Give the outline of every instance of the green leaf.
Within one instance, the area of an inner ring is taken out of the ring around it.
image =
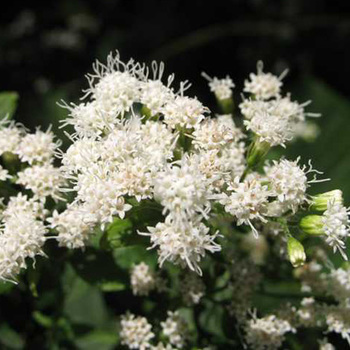
[[[0,295],[2,294],[6,294],[10,292],[13,288],[14,286],[15,288],[15,284],[10,282],[6,282],[0,281]]]
[[[133,226],[131,221],[129,219],[125,219],[115,218],[113,222],[109,225],[102,237],[100,241],[100,246],[105,249],[114,248],[118,248],[124,245],[122,241],[125,235],[128,235],[132,233]]]
[[[122,247],[114,250],[113,255],[117,265],[126,270],[130,270],[133,265],[142,262],[146,263],[152,267],[155,268],[157,262],[157,258],[156,254],[154,250],[149,250],[145,247],[140,245],[131,245],[133,246]]]
[[[53,321],[50,317],[45,315],[39,311],[35,311],[34,313],[33,311],[33,317],[35,321],[43,327],[46,328],[51,328],[53,325]]]
[[[324,176],[319,176],[319,178],[331,178],[331,181],[313,185],[309,190],[313,193],[318,193],[337,188],[342,189],[344,193],[345,203],[350,203],[350,151],[350,141],[348,125],[350,116],[350,103],[348,99],[342,96],[323,82],[312,77],[309,77],[298,83],[298,86],[302,86],[302,89],[298,90],[296,94],[299,100],[312,100],[312,104],[307,107],[307,111],[317,112],[323,115],[317,119],[313,119],[320,127],[320,135],[314,143],[309,143],[300,141],[287,147],[286,152],[287,158],[294,159],[302,155],[301,161],[304,165],[310,158],[315,169],[319,170],[324,172]]]
[[[64,306],[64,312],[72,323],[89,325],[95,327],[102,327],[108,323],[109,317],[102,293],[98,288],[87,283],[80,278],[76,278],[71,286],[70,290],[66,290],[66,298]]]
[[[106,251],[97,250],[97,249],[89,247],[83,252],[78,251],[74,253],[70,259],[71,264],[75,271],[83,280],[92,285],[94,285],[100,288],[104,291],[118,291],[123,290],[128,282],[129,277],[127,273],[117,266],[115,262],[112,254]]]
[[[3,323],[0,327],[0,344],[10,349],[23,349],[24,347],[24,342],[20,335],[12,329],[7,325]]]
[[[94,349],[103,350],[108,350],[113,349],[118,342],[118,337],[117,330],[112,331],[100,330],[95,330],[85,335],[80,337],[76,341],[78,348],[84,350],[96,350]]]
[[[17,93],[15,92],[3,92],[1,93],[0,94],[0,120],[6,117],[9,119],[12,118],[13,114],[14,114],[17,107],[18,97],[19,97]]]

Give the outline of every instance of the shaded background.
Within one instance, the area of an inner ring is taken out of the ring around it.
[[[163,60],[166,64],[168,74],[175,71],[178,79],[189,79],[193,84],[190,94],[198,96],[205,104],[214,102],[200,73],[204,70],[210,75],[222,76],[229,74],[237,85],[237,96],[248,73],[255,70],[256,60],[263,59],[266,69],[278,73],[289,66],[290,73],[285,81],[285,92],[290,91],[302,101],[313,99],[313,106],[308,110],[322,113],[323,117],[318,122],[322,131],[315,144],[301,142],[288,148],[288,156],[294,157],[300,154],[306,159],[312,158],[316,168],[325,171],[333,180],[332,185],[320,185],[319,189],[326,189],[330,186],[343,187],[346,197],[350,200],[349,131],[350,106],[347,98],[350,94],[350,2],[342,0],[291,0],[287,1],[269,0],[225,0],[207,1],[193,0],[149,1],[126,0],[74,1],[65,0],[61,1],[32,2],[25,5],[15,2],[0,10],[0,64],[1,90],[13,90],[19,93],[21,101],[15,118],[31,128],[41,125],[45,128],[52,123],[55,130],[59,125],[59,120],[65,117],[66,111],[59,108],[55,103],[61,99],[78,102],[82,89],[88,85],[82,75],[90,71],[92,62],[97,58],[104,61],[107,54],[112,50],[118,49],[126,60],[131,57],[141,61]],[[57,132],[65,140],[61,130]]]
[[[214,99],[200,73],[204,70],[210,75],[222,76],[229,74],[237,85],[236,96],[237,100],[245,79],[255,68],[257,60],[262,59],[267,69],[277,74],[289,67],[291,72],[285,80],[285,92],[289,91],[302,102],[311,99],[313,103],[309,111],[322,113],[322,118],[317,121],[322,133],[313,144],[301,141],[288,147],[287,156],[293,158],[301,155],[304,162],[311,158],[316,169],[323,170],[333,182],[313,186],[318,191],[338,187],[343,189],[348,205],[350,201],[350,83],[350,1],[342,0],[224,0],[208,1],[192,0],[148,1],[124,0],[117,1],[107,0],[91,1],[62,0],[41,2],[32,1],[24,6],[19,2],[7,2],[0,12],[0,91],[15,91],[19,93],[20,99],[15,119],[32,129],[39,124],[46,128],[51,124],[64,141],[68,141],[58,128],[60,119],[65,118],[67,112],[56,105],[59,100],[78,102],[82,89],[87,86],[84,74],[90,71],[92,62],[97,58],[103,62],[110,51],[118,49],[125,60],[132,57],[139,61],[164,60],[168,73],[175,72],[178,80],[188,79],[194,84],[189,93],[198,96],[205,104],[212,105]],[[82,317],[77,321],[92,322],[91,326],[106,318],[102,306],[100,291],[83,285],[85,289],[79,294],[72,293],[67,308],[73,315],[78,307]],[[26,300],[16,291],[6,304],[9,310],[17,308],[18,313],[9,312],[17,329],[27,327],[27,320],[32,311],[32,299]],[[52,283],[52,290],[57,291],[56,278],[62,272],[54,270],[55,266],[50,266],[48,283]],[[93,310],[93,315],[85,316],[88,310]],[[57,295],[52,293],[52,298],[57,302]],[[27,334],[37,333],[30,329]]]

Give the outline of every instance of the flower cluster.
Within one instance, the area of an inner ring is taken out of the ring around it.
[[[0,149],[4,165],[7,169],[2,166],[0,168],[0,181],[6,182],[5,186],[9,188],[14,185],[18,185],[16,194],[9,190],[8,194],[1,198],[0,219],[0,279],[4,280],[15,281],[20,271],[28,267],[28,258],[35,260],[37,255],[45,256],[43,246],[47,238],[48,228],[46,219],[49,214],[46,205],[48,199],[62,200],[60,189],[65,182],[60,169],[53,166],[54,156],[60,143],[54,139],[53,133],[49,130],[45,132],[38,129],[33,133],[29,133],[24,127],[4,119],[0,124],[0,132],[1,136]]]
[[[186,340],[188,332],[188,328],[186,323],[183,318],[179,315],[178,311],[168,311],[168,316],[165,321],[160,323],[163,336],[167,339],[168,343],[165,345],[161,342],[157,343],[157,345],[153,345],[151,341],[156,335],[152,331],[152,326],[145,317],[137,316],[129,312],[126,314],[121,316],[121,323],[120,321],[121,329],[120,334],[122,344],[127,346],[130,349],[138,349],[142,350],[146,349],[163,350],[172,350],[185,348]]]

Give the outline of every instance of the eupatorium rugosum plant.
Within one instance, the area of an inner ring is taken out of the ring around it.
[[[66,128],[71,143],[64,152],[51,130],[30,133],[22,126],[3,118],[0,126],[1,180],[5,191],[1,202],[0,279],[16,283],[21,280],[21,272],[29,266],[31,275],[38,255],[53,259],[45,248],[55,240],[64,253],[61,263],[88,252],[90,247],[118,257],[118,249],[130,246],[140,246],[145,257],[157,255],[158,267],[131,255],[126,285],[137,300],[159,295],[159,305],[142,309],[143,315],[129,311],[120,316],[118,331],[120,345],[130,349],[205,349],[226,348],[278,349],[287,342],[294,345],[298,329],[310,328],[337,334],[350,343],[350,272],[345,265],[336,269],[329,259],[333,251],[347,261],[346,240],[349,234],[349,209],[344,206],[341,190],[335,190],[311,196],[308,189],[326,178],[311,166],[311,160],[275,158],[273,148],[285,147],[298,137],[303,137],[310,124],[305,119],[319,115],[305,111],[310,102],[299,103],[282,91],[284,72],[279,76],[264,72],[262,61],[257,63],[257,73],[250,73],[240,94],[229,75],[222,79],[203,74],[216,98],[218,107],[209,108],[190,93],[188,81],[176,83],[174,75],[165,76],[163,63],[148,66],[131,60],[123,62],[117,52],[109,55],[106,64],[95,62],[80,104],[60,102],[69,113],[62,126]],[[291,280],[301,288],[295,298],[285,305],[259,310],[259,297],[268,294],[267,284]],[[213,334],[203,328],[203,311],[213,304],[230,323]],[[327,339],[313,339],[321,349],[334,349]]]

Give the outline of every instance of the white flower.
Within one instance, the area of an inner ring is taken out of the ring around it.
[[[202,73],[202,76],[206,78],[209,82],[209,87],[211,92],[213,92],[218,100],[223,100],[228,99],[232,97],[232,90],[235,86],[235,85],[230,77],[228,76],[222,79],[218,79],[217,77],[212,78],[205,73]]]
[[[144,105],[151,111],[151,115],[155,115],[161,112],[164,105],[173,99],[173,93],[171,89],[163,84],[160,80],[149,80],[140,84],[140,89],[141,87],[140,102]]]
[[[254,234],[258,233],[250,221],[257,219],[264,222],[267,220],[264,217],[269,194],[268,187],[262,184],[258,181],[254,179],[251,180],[247,179],[240,183],[238,176],[228,187],[229,194],[224,194],[220,202],[225,207],[225,211],[237,218],[237,225],[249,224],[253,230]]]
[[[162,110],[164,117],[164,122],[170,127],[174,129],[178,127],[182,128],[191,129],[199,123],[205,118],[205,114],[208,113],[208,109],[202,105],[200,101],[195,98],[191,98],[184,96],[176,96],[173,100],[167,103]]]
[[[263,109],[257,109],[254,114],[250,120],[244,120],[244,124],[248,130],[252,131],[258,136],[260,140],[268,143],[272,146],[280,145],[284,147],[286,142],[291,140],[293,135],[291,122],[287,115],[281,116],[275,109],[271,110]]]
[[[327,331],[329,332],[333,332],[337,333],[341,335],[343,339],[347,340],[350,346],[350,313],[348,308],[341,305],[338,306],[331,306],[325,307],[324,312],[326,316],[326,323],[328,328]]]
[[[65,181],[62,176],[61,170],[57,168],[50,164],[45,164],[41,165],[36,165],[27,168],[17,174],[18,178],[16,183],[22,185],[27,189],[32,191],[34,195],[34,198],[39,199],[44,201],[46,197],[51,196],[55,200],[62,200],[62,197],[60,193],[61,189],[65,183]]]
[[[173,133],[165,124],[157,122],[151,121],[146,121],[145,124],[142,124],[138,133],[140,138],[139,144],[139,157],[142,157],[143,161],[148,165],[150,169],[162,169],[166,165],[167,161],[173,159],[173,152],[176,145],[177,133]]]
[[[350,297],[350,270],[346,269],[339,268],[335,270],[332,270],[329,276],[329,293],[333,295],[335,299],[339,301],[340,302],[347,301]]]
[[[54,137],[53,133],[49,129],[45,132],[38,129],[34,134],[26,134],[21,140],[16,150],[16,153],[19,157],[22,162],[28,162],[29,164],[48,163],[53,161],[53,157],[56,150],[59,146],[61,144],[60,141],[54,141]]]
[[[8,170],[3,168],[0,164],[0,181],[6,181],[6,180],[11,178],[11,175],[9,175]]]
[[[223,123],[221,123],[216,119],[208,119],[203,122],[197,125],[194,130],[192,135],[193,139],[193,144],[196,149],[204,149],[208,150],[219,149],[231,142],[236,138],[235,129],[229,127]]]
[[[283,159],[278,162],[274,160],[273,165],[269,165],[264,168],[267,178],[271,187],[271,196],[275,196],[279,202],[283,204],[285,210],[291,209],[295,213],[299,206],[306,202],[306,191],[308,187],[308,183],[307,174],[313,169],[311,168],[307,170],[305,166],[301,167],[298,164],[299,158],[295,161],[290,161]]]
[[[133,267],[131,273],[131,281],[132,291],[134,295],[147,296],[150,292],[156,288],[156,278],[155,273],[151,270],[149,266],[143,262],[141,262]]]
[[[320,341],[319,342],[320,345],[319,350],[336,350],[336,348],[329,342],[327,338],[324,339]]]
[[[131,205],[127,204],[122,196],[122,191],[119,182],[111,176],[108,168],[99,164],[91,166],[84,174],[79,174],[76,180],[76,184],[73,189],[77,192],[77,197],[84,205],[84,209],[96,218],[96,220],[101,222],[102,226],[109,222],[113,222],[113,216],[118,215],[122,220],[125,216],[125,212],[131,209]]]
[[[27,267],[26,259],[28,258],[35,259],[35,255],[45,255],[42,250],[42,247],[45,241],[45,235],[47,231],[44,225],[41,221],[36,220],[34,216],[29,212],[23,211],[7,217],[5,223],[0,232],[0,279],[7,280],[13,280],[20,270]]]
[[[151,347],[150,340],[155,337],[152,331],[152,326],[148,322],[146,318],[129,313],[125,315],[121,316],[121,328],[120,335],[122,344],[127,346],[131,349],[138,349],[143,350],[147,349]]]
[[[267,110],[269,107],[269,102],[258,100],[244,99],[239,105],[240,110],[245,119],[251,120],[253,116],[254,116],[257,111],[262,110]]]
[[[102,77],[100,79],[93,88],[93,97],[97,105],[101,111],[111,115],[118,115],[130,111],[132,104],[139,101],[140,97],[140,83],[138,79],[127,71],[121,72],[117,71],[106,74]]]
[[[213,235],[209,234],[209,228],[202,223],[187,221],[183,226],[175,225],[170,216],[168,216],[164,223],[159,223],[154,227],[147,227],[149,233],[144,233],[138,232],[139,234],[149,236],[152,244],[152,248],[158,247],[159,262],[160,266],[167,260],[175,264],[179,264],[183,267],[187,265],[192,270],[201,275],[201,270],[198,264],[202,257],[204,257],[207,250],[213,253],[221,250],[221,246],[214,242],[214,241],[218,234]]]
[[[205,211],[209,208],[209,194],[208,181],[205,176],[201,173],[197,163],[191,162],[191,158],[184,156],[179,164],[168,166],[166,170],[157,174],[154,180],[154,198],[164,206],[166,212],[172,212],[178,223],[186,217],[190,217],[199,212],[205,215]]]
[[[289,322],[285,320],[279,319],[274,315],[270,315],[259,319],[255,317],[247,323],[246,328],[246,335],[245,339],[250,346],[256,350],[272,350],[280,348],[285,338],[285,334],[289,332],[295,332],[295,329],[291,326]]]
[[[258,99],[267,100],[271,98],[279,96],[283,77],[286,75],[287,71],[285,71],[278,77],[270,73],[263,73],[263,64],[260,60],[257,64],[257,74],[252,73],[249,75],[250,79],[245,81],[244,91],[249,93],[253,95]]]
[[[332,248],[335,253],[338,249],[346,261],[347,257],[344,251],[345,247],[345,241],[349,235],[350,230],[349,221],[349,209],[340,204],[336,202],[331,200],[328,204],[327,210],[323,214],[322,218],[323,226],[323,230],[326,236],[325,240]]]
[[[2,216],[6,222],[6,219],[15,215],[18,213],[24,212],[31,213],[34,217],[38,218],[43,219],[47,216],[48,212],[44,207],[44,203],[33,198],[28,198],[28,196],[18,192],[17,196],[12,196],[9,200],[6,209],[3,211]]]
[[[168,316],[166,320],[161,323],[162,330],[164,335],[169,339],[170,343],[180,349],[184,348],[186,341],[188,332],[188,328],[186,322],[179,315],[178,311],[173,312],[168,310]]]
[[[95,140],[87,138],[80,139],[76,139],[70,146],[62,156],[62,162],[63,166],[62,168],[65,172],[70,173],[76,173],[80,171],[85,171],[94,163],[101,157],[102,150],[101,143]]]
[[[108,131],[109,127],[115,123],[116,123],[116,116],[113,114],[106,113],[98,107],[96,100],[91,102],[81,103],[79,105],[62,103],[60,106],[69,110],[68,118],[65,119],[62,125],[64,126],[71,125],[75,128],[75,135],[82,137],[95,137],[100,135],[104,132]]]
[[[52,215],[52,217],[47,219],[48,222],[50,222],[50,227],[56,230],[58,234],[56,238],[60,246],[70,248],[68,249],[84,248],[86,243],[89,239],[92,233],[95,222],[92,217],[88,215],[84,209],[76,205],[73,205],[68,207],[65,211],[59,213],[55,210]]]
[[[24,128],[21,128],[17,126],[13,123],[7,123],[9,124],[5,127],[4,128],[4,123],[3,121],[0,125],[0,155],[4,154],[6,152],[15,153],[19,143],[20,143],[21,139],[25,134],[25,132]]]

